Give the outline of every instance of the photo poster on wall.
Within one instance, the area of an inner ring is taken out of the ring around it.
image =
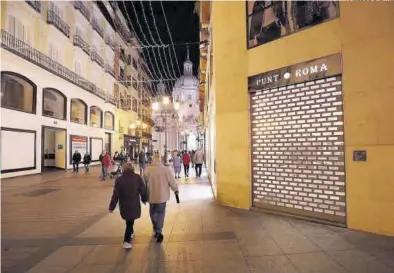
[[[88,138],[87,137],[79,136],[71,136],[71,156],[70,160],[72,163],[72,157],[77,149],[83,159],[84,155],[88,152],[87,142]]]

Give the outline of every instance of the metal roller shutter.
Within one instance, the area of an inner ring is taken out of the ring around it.
[[[341,223],[346,223],[345,169],[344,146],[344,129],[341,76],[337,76],[278,88],[266,89],[250,94],[251,109],[252,175],[253,205],[255,207]]]

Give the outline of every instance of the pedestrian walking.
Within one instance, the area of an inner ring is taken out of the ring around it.
[[[134,236],[134,222],[141,217],[141,207],[140,200],[146,205],[147,195],[146,186],[140,175],[135,173],[133,165],[130,163],[125,163],[123,166],[123,174],[116,179],[112,196],[109,206],[109,212],[112,213],[119,202],[120,214],[126,225],[123,242],[123,247],[127,249],[132,248],[131,240]]]
[[[104,153],[104,155],[102,157],[102,175],[101,180],[104,181],[106,180],[106,177],[108,174],[109,169],[111,165],[111,159],[109,154],[108,153]]]
[[[172,173],[171,169],[163,164],[159,155],[155,155],[152,160],[152,164],[148,166],[144,172],[144,179],[147,184],[148,194],[148,201],[150,205],[150,217],[152,222],[153,228],[153,234],[157,242],[162,242],[164,238],[162,232],[164,222],[166,206],[166,202],[170,199],[170,189],[178,195],[178,187]]]
[[[73,155],[72,160],[73,166],[73,170],[74,172],[78,172],[79,170],[79,165],[81,161],[82,158],[81,155],[78,150],[76,150]]]
[[[85,173],[89,173],[90,169],[91,159],[91,157],[89,153],[87,153],[84,155],[83,162],[85,169]]]
[[[142,151],[139,153],[138,160],[140,171],[140,175],[142,175],[144,170],[146,166],[146,156],[144,152]]]
[[[199,149],[198,149],[195,154],[196,173],[197,178],[198,177],[201,177],[202,167],[202,166],[204,162],[204,156],[203,152]]]
[[[175,175],[175,179],[180,178],[180,174],[182,165],[182,161],[180,155],[181,154],[175,154],[173,158],[173,164]]]
[[[193,149],[190,154],[192,166],[192,168],[195,168],[195,152]]]
[[[189,168],[191,159],[189,153],[186,151],[185,151],[182,157],[182,161],[184,166],[185,177],[189,177]]]

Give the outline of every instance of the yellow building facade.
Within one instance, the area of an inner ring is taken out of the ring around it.
[[[251,96],[248,91],[248,77],[250,82],[252,76],[287,68],[336,54],[340,56],[340,76],[342,83],[344,148],[345,209],[346,213],[343,223],[349,228],[383,234],[394,235],[394,167],[391,156],[394,152],[394,78],[391,71],[394,64],[394,36],[392,32],[394,25],[394,4],[387,2],[338,2],[340,14],[335,18],[248,49],[247,42],[247,4],[241,1],[228,2],[214,1],[204,7],[200,3],[200,19],[204,12],[209,14],[209,19],[201,23],[209,28],[210,34],[209,40],[212,57],[211,64],[206,66],[204,86],[206,94],[206,128],[212,123],[215,128],[214,147],[215,163],[210,167],[215,169],[215,188],[217,201],[221,204],[242,209],[250,209],[254,207],[254,195],[252,167]],[[275,205],[271,210],[284,212]],[[214,109],[213,116],[207,109]],[[207,79],[211,72],[212,79]]]

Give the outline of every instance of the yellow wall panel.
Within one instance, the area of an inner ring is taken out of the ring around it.
[[[250,184],[249,180],[248,131],[249,131],[247,82],[246,29],[244,17],[241,15],[245,13],[245,2],[213,2],[214,18],[213,22],[215,35],[213,44],[215,80],[214,85],[216,101],[216,157],[217,191],[218,201],[226,205],[246,209],[250,208]],[[227,18],[232,18],[231,22]]]
[[[393,199],[394,187],[394,177],[392,156],[394,152],[394,145],[388,146],[362,146],[347,148],[346,153],[347,167],[346,171],[347,181],[347,208],[348,226],[351,228],[373,232],[394,235],[394,203]],[[368,151],[367,158],[367,162],[352,162],[352,151],[356,149],[365,149]]]
[[[212,2],[211,25],[213,29],[213,59],[215,100],[216,108],[216,172],[218,200],[221,204],[248,209],[251,203],[249,128],[247,77],[272,70],[341,52],[343,60],[343,87],[345,130],[347,200],[348,227],[385,234],[394,234],[394,172],[392,156],[394,152],[394,79],[392,71],[394,64],[394,38],[392,34],[394,27],[394,4],[373,2],[340,2],[340,18],[309,28],[260,46],[247,50],[246,45],[246,21],[245,2]],[[354,150],[367,150],[367,162],[353,162],[352,154]]]

